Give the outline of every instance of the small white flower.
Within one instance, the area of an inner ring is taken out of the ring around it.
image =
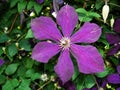
[[[48,79],[48,78],[47,74],[42,74],[40,78],[42,81],[47,81]]]
[[[105,24],[109,13],[109,6],[106,4],[105,4],[102,9],[102,15],[104,22]]]

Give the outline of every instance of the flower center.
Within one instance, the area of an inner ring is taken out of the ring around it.
[[[70,39],[68,37],[64,37],[60,40],[60,44],[61,48],[65,49],[70,47]]]

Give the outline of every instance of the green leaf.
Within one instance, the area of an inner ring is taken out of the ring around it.
[[[32,81],[36,79],[39,79],[41,74],[39,73],[34,73],[33,75],[32,73],[31,79]]]
[[[34,70],[33,69],[29,69],[25,74],[27,75],[24,76],[28,77],[30,77],[34,74]]]
[[[11,75],[14,74],[17,69],[19,65],[18,63],[16,63],[8,65],[5,71],[5,72],[7,75]]]
[[[15,89],[18,90],[31,90],[29,86],[30,86],[30,84],[31,80],[29,79],[25,79],[21,78],[21,82],[18,88]]]
[[[1,34],[0,37],[0,43],[3,43],[9,40],[9,37],[5,34]]]
[[[0,74],[2,74],[6,68],[6,67],[5,63],[4,65],[0,66]]]
[[[3,52],[2,47],[0,47],[0,56],[1,56]]]
[[[31,49],[31,47],[27,39],[24,39],[20,41],[19,44],[20,47],[27,51],[30,51]]]
[[[15,1],[11,0],[9,1],[10,3],[10,7],[12,8],[21,0],[13,0]]]
[[[101,16],[99,14],[95,12],[87,11],[83,8],[79,8],[77,9],[76,10],[77,14],[78,13],[79,20],[83,22],[91,21],[93,18],[99,18]]]
[[[94,12],[90,12],[89,11],[88,16],[93,18],[93,17],[97,18],[101,17],[98,13]]]
[[[30,0],[27,6],[27,10],[33,9],[31,8],[34,6],[35,2],[31,1]]]
[[[84,79],[84,75],[82,74],[80,74],[78,78],[76,80],[76,86],[77,90],[83,90],[84,86],[84,82],[85,84]]]
[[[19,85],[19,81],[16,79],[11,79],[13,80],[9,80],[3,85],[2,90],[15,90],[13,89]]]
[[[104,4],[104,1],[102,0],[96,0],[95,7],[98,11]]]
[[[5,82],[6,78],[4,75],[0,75],[0,84],[3,84]]]
[[[17,76],[21,77],[25,77],[25,72],[27,71],[25,67],[23,66],[25,65],[20,65],[17,71]]]
[[[16,46],[13,42],[9,47],[8,45],[8,52],[11,57],[12,57],[17,54],[18,51]]]
[[[25,38],[28,39],[29,38],[33,38],[33,36],[34,38],[33,33],[31,29],[29,29]]]
[[[95,81],[92,75],[86,75],[85,80],[85,86],[86,88],[90,88],[94,86],[95,85]]]
[[[25,67],[29,69],[33,67],[32,66],[34,65],[34,60],[33,60],[30,58],[26,58]]]
[[[106,77],[111,71],[112,73],[112,68],[108,67],[104,69],[106,70],[103,72],[102,72],[95,74],[97,77],[102,78]]]
[[[75,10],[77,11],[76,12],[83,14],[87,14],[87,11],[83,8],[79,8]]]
[[[18,5],[18,12],[20,13],[26,8],[27,2],[25,1],[21,1],[23,2],[19,2]]]
[[[38,16],[39,14],[42,9],[43,5],[40,5],[36,3],[35,5],[34,3],[34,8],[36,13],[37,13]]]

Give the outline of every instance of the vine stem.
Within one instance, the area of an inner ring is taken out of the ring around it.
[[[120,7],[120,5],[119,5],[112,3],[108,3],[108,4],[118,7]]]
[[[11,32],[16,21],[19,14],[17,13],[14,19],[12,24],[11,25],[10,29],[8,31],[9,34]]]
[[[39,88],[36,90],[42,90],[43,86],[44,87],[52,81],[50,80],[44,84]]]
[[[97,81],[96,80],[95,76],[92,74],[94,80],[95,80],[98,90],[100,87]]]

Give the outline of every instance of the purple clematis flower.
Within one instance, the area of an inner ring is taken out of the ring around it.
[[[4,60],[0,59],[0,66],[4,64]]]
[[[79,45],[76,43],[92,43],[98,40],[101,34],[101,29],[98,25],[94,23],[86,22],[76,33],[72,34],[73,31],[78,21],[78,16],[74,8],[68,5],[64,5],[57,14],[56,20],[57,18],[57,24],[60,26],[61,32],[57,29],[57,26],[53,20],[49,17],[42,16],[38,18],[33,19],[31,22],[31,27],[34,35],[36,39],[42,40],[44,41],[43,42],[39,42],[34,48],[32,52],[32,58],[39,62],[46,63],[55,55],[60,52],[60,56],[59,56],[57,65],[54,68],[55,71],[59,77],[62,81],[64,83],[70,80],[74,72],[74,67],[72,61],[70,57],[70,53],[76,58],[78,66],[80,72],[87,74],[95,73],[104,71],[104,64],[103,60],[101,56],[96,48],[90,45]],[[51,41],[53,42],[48,42],[43,40],[52,40]],[[61,33],[62,31],[62,35]]]
[[[106,38],[109,43],[109,44],[113,46],[108,52],[107,55],[110,56],[111,56],[117,53],[120,49],[120,27],[119,22],[120,24],[120,18],[116,20],[114,24],[113,28],[116,33],[112,34],[114,33],[108,33],[106,34]]]
[[[36,2],[40,4],[44,2],[44,0],[36,0]]]
[[[120,84],[120,65],[118,66],[117,67],[117,73],[115,73],[108,75],[107,80],[109,83],[116,84]],[[120,90],[120,87],[116,89],[116,90]]]

